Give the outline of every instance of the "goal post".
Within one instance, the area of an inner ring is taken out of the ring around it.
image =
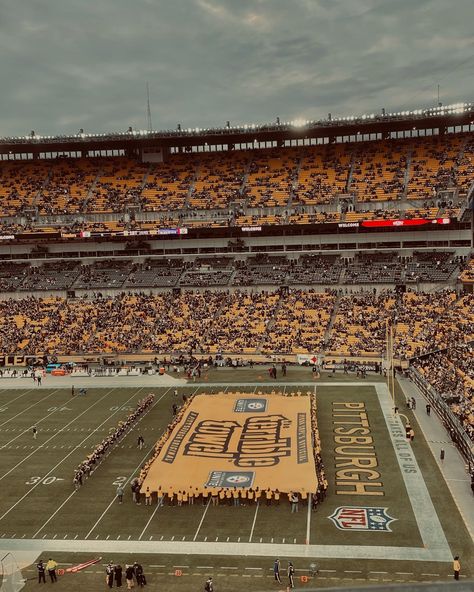
[[[0,565],[0,592],[19,592],[25,585],[25,581],[17,562],[11,553],[8,553],[1,558]]]

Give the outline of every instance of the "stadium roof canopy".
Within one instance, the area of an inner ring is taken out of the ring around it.
[[[377,134],[387,135],[391,133],[415,130],[428,130],[439,129],[441,134],[449,128],[474,125],[474,103],[460,103],[456,104],[412,111],[341,117],[330,117],[324,120],[315,121],[299,120],[266,124],[250,124],[236,127],[229,125],[219,128],[193,128],[157,131],[135,130],[97,134],[79,133],[75,135],[53,136],[36,135],[33,131],[29,136],[8,137],[0,139],[0,153],[31,153],[58,152],[124,149],[134,150],[149,147],[180,147],[204,145],[228,145],[258,142],[284,142],[290,140],[314,138],[328,138],[332,141],[338,137]]]

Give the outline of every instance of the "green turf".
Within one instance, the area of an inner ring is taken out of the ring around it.
[[[307,512],[303,505],[298,514],[292,515],[287,501],[282,499],[280,506],[259,506],[257,518],[255,505],[236,508],[224,506],[209,507],[197,533],[205,508],[199,503],[193,506],[160,508],[151,522],[147,524],[156,507],[135,506],[127,485],[125,502],[120,506],[114,499],[117,479],[128,480],[136,474],[151,448],[171,417],[171,406],[174,401],[173,389],[155,388],[156,404],[139,425],[100,466],[81,490],[73,494],[72,481],[73,469],[129,411],[149,389],[89,389],[86,397],[72,397],[69,390],[33,389],[22,397],[26,390],[0,391],[0,438],[1,453],[0,468],[0,536],[4,538],[68,538],[158,540],[235,541],[248,542],[253,528],[252,542],[304,543],[306,538]],[[327,499],[311,516],[310,542],[314,544],[337,545],[383,545],[421,547],[421,539],[374,389],[364,383],[380,379],[371,375],[365,381],[337,374],[328,378],[326,373],[322,378],[326,383],[356,381],[357,385],[334,386],[326,384],[317,386],[319,423],[330,490]],[[334,401],[365,402],[384,486],[384,499],[367,499],[364,504],[350,495],[335,495],[333,486],[334,466],[334,446],[331,422],[331,408]],[[474,571],[472,543],[426,443],[417,429],[414,450],[452,551],[460,553],[463,558],[463,573],[471,575]],[[415,579],[430,579],[425,574],[438,573],[445,578],[450,571],[450,565],[383,561],[324,560],[327,569],[337,569],[321,576],[317,586],[340,585],[360,575],[339,574],[340,570],[362,572],[359,577],[367,581],[384,579],[369,571],[387,571],[396,580],[405,578],[395,572],[408,572]],[[361,504],[388,507],[391,515],[397,518],[390,533],[345,532],[337,529],[328,518],[336,506]],[[274,389],[300,390],[289,386],[273,387],[261,369],[212,369],[203,380],[178,389],[178,402],[183,393],[207,392],[206,382],[223,382],[222,388],[212,387],[213,391],[225,389],[270,392]],[[168,575],[172,565],[226,565],[236,566],[243,572],[243,559],[237,558],[186,557],[170,558],[164,573]],[[204,579],[182,571],[187,575],[173,579],[173,589],[184,590],[190,582],[200,588]],[[285,380],[291,382],[312,382],[311,369],[291,368]],[[265,589],[273,584],[271,578],[259,578],[252,576],[241,580],[249,590]],[[103,586],[103,580],[93,571],[94,582],[82,580],[93,575],[85,574],[69,577],[73,589],[76,581],[94,590],[96,585]],[[218,590],[230,589],[231,576],[222,576]],[[167,575],[156,573],[150,575],[160,589]],[[250,558],[256,567],[268,567],[270,559]],[[135,446],[138,433],[144,435],[146,447],[141,451]],[[238,383],[255,382],[262,375],[261,386],[241,387]],[[36,422],[39,431],[37,441],[33,440],[30,428]],[[165,564],[168,560],[153,558],[148,559],[148,565]],[[300,391],[312,390],[312,386],[302,385]]]

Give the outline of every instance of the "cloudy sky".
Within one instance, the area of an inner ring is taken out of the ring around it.
[[[87,132],[146,128],[146,81],[149,81],[153,129],[175,128],[179,121],[183,127],[204,127],[234,123],[262,123],[276,120],[315,119],[328,115],[347,115],[434,105],[438,82],[441,86],[441,99],[445,102],[474,101],[474,0],[0,0],[0,136],[22,135],[33,129],[42,134],[75,133],[81,127]]]

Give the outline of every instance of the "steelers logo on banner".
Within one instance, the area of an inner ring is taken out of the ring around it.
[[[246,413],[265,412],[267,408],[267,400],[262,398],[246,398],[242,399],[237,399],[234,406],[234,412],[242,413]]]
[[[219,487],[229,487],[250,488],[253,482],[255,473],[250,471],[246,472],[242,471],[212,471],[209,475],[207,483],[205,485],[212,488]]]

